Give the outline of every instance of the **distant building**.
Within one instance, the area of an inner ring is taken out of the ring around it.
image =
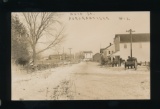
[[[149,62],[150,60],[150,34],[148,33],[142,33],[138,34],[132,34],[132,58],[133,57],[137,58],[138,61],[145,62],[145,61]],[[120,58],[123,60],[127,60],[128,56],[130,56],[131,54],[131,45],[130,47],[131,38],[130,34],[116,34],[114,40],[115,49],[115,53],[114,53],[110,56],[113,56],[116,60],[120,60]]]
[[[99,53],[95,53],[97,54],[93,55],[93,61],[96,62],[101,62],[101,54]]]
[[[62,55],[60,54],[53,54],[55,55],[50,55],[48,59],[53,60],[61,60],[62,59]]]
[[[84,56],[84,60],[92,60],[92,58],[93,52],[91,51],[83,51]]]
[[[69,55],[71,54],[53,54],[55,55],[51,55],[47,58],[50,60],[57,61],[64,60],[68,61],[74,59],[74,55],[73,54]]]

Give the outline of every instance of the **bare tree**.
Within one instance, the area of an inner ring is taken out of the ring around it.
[[[64,33],[64,26],[62,26],[62,23],[56,18],[57,14],[56,13],[44,12],[37,13],[29,12],[25,13],[24,11],[23,15],[25,19],[27,25],[28,35],[28,41],[31,47],[32,51],[32,60],[33,64],[36,64],[36,57],[38,54],[43,52],[51,48],[56,46],[62,42],[65,36]],[[37,52],[36,46],[38,42],[39,44],[39,39],[47,35],[52,37],[51,38],[49,42],[44,42],[42,43],[48,44],[44,48],[38,51]],[[58,27],[52,28],[54,23],[58,23],[62,27],[59,31],[57,28]],[[52,33],[48,30],[51,28],[52,29]],[[55,32],[56,30],[55,34],[52,34],[54,30]]]

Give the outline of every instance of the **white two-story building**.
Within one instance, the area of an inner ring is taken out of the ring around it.
[[[93,52],[91,51],[85,51],[83,52],[84,56],[84,60],[86,61],[87,60],[92,60],[93,58],[92,59],[93,55]]]
[[[132,34],[132,57],[133,57],[137,58],[138,62],[150,62],[150,34],[148,33],[140,33],[138,34]],[[119,60],[121,58],[123,60],[127,60],[128,56],[131,56],[131,35],[129,34],[116,34],[114,40],[115,49],[115,53],[112,54],[116,60]]]

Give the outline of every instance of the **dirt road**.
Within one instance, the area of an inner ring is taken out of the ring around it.
[[[13,76],[12,83],[12,99],[15,100],[20,100],[18,99],[25,100],[98,100],[105,99],[103,100],[122,99],[150,99],[150,74],[149,70],[146,69],[146,67],[138,67],[138,70],[136,71],[132,69],[126,70],[124,70],[124,67],[103,67],[98,65],[98,63],[90,62],[81,62],[81,63],[70,66],[58,67],[60,68],[46,70],[44,71],[35,72],[31,74],[17,74],[13,72],[12,73],[12,78]]]

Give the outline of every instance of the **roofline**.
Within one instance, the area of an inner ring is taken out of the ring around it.
[[[151,34],[149,33],[133,33],[136,34]],[[117,35],[127,35],[127,33],[125,34],[114,34]],[[129,34],[128,33],[128,35],[129,35]]]
[[[113,45],[115,44],[112,44],[103,49],[106,49],[112,46]]]
[[[129,36],[130,34],[115,34],[115,36],[114,39],[119,38],[122,36],[125,35],[125,36]],[[150,33],[136,33],[131,35],[149,35],[150,36]],[[127,43],[127,42],[122,42],[120,41],[120,43]],[[141,42],[148,42],[148,41],[141,41]],[[134,41],[133,42],[134,43]],[[120,40],[120,39],[119,40]]]
[[[150,35],[150,33],[134,33],[136,34],[131,34],[133,35],[139,35],[146,34]],[[115,37],[122,35],[130,35],[130,34],[126,34],[128,33],[124,34],[115,34]]]

